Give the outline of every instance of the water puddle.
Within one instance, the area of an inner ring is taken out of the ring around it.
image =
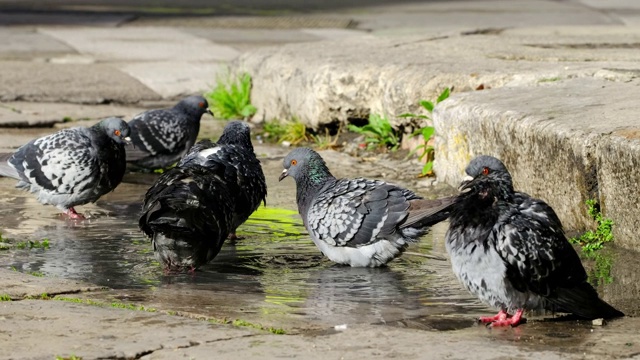
[[[92,219],[78,223],[62,219],[52,207],[38,205],[30,194],[15,190],[12,181],[0,178],[0,215],[4,240],[0,246],[0,266],[35,275],[81,280],[108,287],[115,290],[86,295],[94,299],[140,303],[148,307],[222,319],[238,319],[303,331],[326,329],[343,324],[376,324],[442,331],[473,327],[473,317],[492,312],[461,288],[446,261],[443,240],[447,224],[440,224],[418,244],[413,245],[406,254],[385,268],[373,269],[352,268],[334,265],[323,257],[309,238],[296,211],[272,206],[262,207],[238,230],[243,239],[234,244],[225,244],[217,258],[195,274],[164,275],[152,252],[150,243],[137,228],[137,217],[142,197],[154,175],[136,175],[96,204],[81,207],[77,210],[93,215]],[[637,313],[638,283],[627,259],[620,262],[614,259],[612,271],[614,282],[604,287],[607,299],[622,305],[624,311]],[[549,338],[563,338],[564,332],[547,328],[546,332],[561,334]],[[292,204],[295,193],[291,187],[285,195]],[[629,256],[627,251],[613,256]],[[617,263],[625,264],[625,268],[617,267]],[[49,247],[42,246],[45,238]]]

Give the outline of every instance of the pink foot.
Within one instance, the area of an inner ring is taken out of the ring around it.
[[[510,326],[515,327],[519,325],[521,323],[522,319],[523,309],[518,309],[515,314],[511,317],[508,317],[504,319],[499,319],[489,324],[488,326],[493,327]]]
[[[77,213],[73,207],[71,207],[64,212],[69,218],[74,219],[79,219],[81,220],[86,218],[82,215]]]
[[[503,321],[509,318],[509,314],[504,311],[505,310],[500,310],[498,314],[494,316],[490,317],[481,317],[479,318],[479,322],[486,324],[487,323],[492,323],[496,321]]]

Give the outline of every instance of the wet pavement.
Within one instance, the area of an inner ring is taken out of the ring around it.
[[[288,332],[318,334],[339,325],[376,324],[425,330],[454,330],[475,327],[474,317],[492,312],[461,288],[450,269],[443,243],[446,223],[437,226],[417,244],[411,246],[406,254],[380,269],[363,269],[338,266],[325,259],[308,237],[295,208],[295,184],[291,181],[277,182],[282,156],[289,150],[280,147],[257,145],[256,150],[261,157],[269,188],[267,207],[262,207],[239,229],[240,241],[225,244],[217,258],[195,274],[164,274],[160,265],[154,258],[150,243],[137,228],[137,216],[143,195],[157,174],[128,174],[123,184],[95,204],[78,207],[90,219],[83,221],[69,220],[58,214],[53,206],[40,206],[29,193],[16,190],[11,179],[0,178],[0,213],[3,240],[0,253],[0,267],[39,276],[80,281],[111,288],[107,291],[83,293],[77,296],[103,302],[132,303],[194,317],[214,319],[237,319],[284,329]],[[606,299],[629,314],[638,314],[637,295],[638,263],[622,260],[613,264],[614,282],[601,288]],[[407,165],[398,165],[395,173],[385,173],[384,160],[363,162],[344,154],[330,151],[322,153],[337,176],[348,176],[353,168],[362,176],[386,178],[415,189],[416,183],[412,176],[401,176]],[[566,338],[579,339],[592,328],[590,322],[572,324],[534,321],[524,329],[536,328],[535,334],[543,333],[547,342]],[[421,194],[432,197],[451,192],[449,187],[418,188]],[[612,252],[612,257],[638,255]],[[42,247],[45,238],[48,242],[48,247]]]

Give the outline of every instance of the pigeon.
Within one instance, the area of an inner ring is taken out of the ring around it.
[[[197,151],[190,152],[190,156],[186,156],[180,163],[181,167],[193,163],[200,164],[207,167],[225,166],[225,180],[235,199],[235,204],[229,238],[231,240],[237,240],[236,229],[247,220],[250,215],[257,210],[261,202],[266,206],[267,187],[264,174],[259,161],[256,157],[250,138],[250,128],[244,121],[231,121],[225,127],[216,145],[206,141],[198,143]]]
[[[522,322],[524,310],[547,310],[571,313],[585,319],[621,317],[625,315],[599,298],[597,292],[587,281],[587,275],[577,253],[566,239],[561,222],[552,208],[542,200],[533,198],[524,193],[514,191],[511,176],[503,163],[494,157],[483,155],[473,159],[466,169],[467,176],[460,186],[461,191],[450,213],[450,225],[445,238],[454,273],[465,287],[483,302],[499,310],[496,316],[479,318],[480,322],[493,326],[516,326]]]
[[[12,177],[20,181],[15,186],[35,193],[39,202],[56,206],[71,218],[82,219],[82,215],[77,213],[74,207],[96,201],[103,195],[113,190],[120,184],[126,169],[125,145],[129,140],[130,130],[126,122],[119,118],[106,118],[92,127],[79,127],[61,130],[50,135],[33,140],[19,148],[14,154],[0,154],[0,176]]]
[[[206,99],[200,96],[189,96],[176,104],[173,108],[150,110],[137,115],[128,123],[131,129],[132,146],[127,146],[127,162],[138,168],[149,170],[165,169],[175,164],[190,148],[195,142],[199,132],[201,116],[205,113],[213,114],[208,107]]]
[[[228,234],[232,218],[233,198],[224,180],[224,169],[212,170],[200,165],[194,164],[186,167],[176,166],[161,175],[145,195],[143,209],[139,221],[140,229],[151,238],[155,255],[167,272],[187,270],[192,272],[201,266],[211,261],[219,252]]]
[[[306,148],[297,148],[290,152],[283,160],[284,169],[279,178],[280,181],[289,175],[296,181],[298,210],[313,241],[322,253],[334,262],[355,267],[379,267],[401,255],[408,245],[426,233],[430,226],[446,219],[454,200],[454,197],[432,200],[424,199],[409,190],[381,181],[362,178],[351,179],[336,179],[330,172],[321,156],[313,150]]]
[[[214,259],[227,237],[235,234],[236,229],[253,213],[266,198],[266,184],[260,163],[255,156],[250,140],[250,131],[247,124],[239,121],[228,123],[217,145],[206,139],[194,145],[177,166],[162,174],[146,194],[139,224],[142,231],[151,238],[156,256],[168,271],[177,270],[185,270],[193,271]]]

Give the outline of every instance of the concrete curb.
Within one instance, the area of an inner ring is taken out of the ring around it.
[[[593,220],[588,216],[584,202],[588,199],[598,199],[605,216],[615,220],[614,233],[618,245],[639,250],[640,245],[635,236],[639,218],[640,199],[637,195],[637,185],[640,181],[640,145],[638,134],[640,120],[634,116],[635,110],[630,101],[640,94],[637,83],[624,84],[590,79],[578,79],[536,88],[507,88],[456,95],[437,106],[434,113],[434,122],[438,135],[436,149],[437,157],[434,167],[439,179],[453,185],[458,184],[469,161],[474,155],[485,154],[493,155],[503,160],[512,173],[516,189],[527,192],[548,202],[553,206],[567,229],[580,230],[593,227]]]

